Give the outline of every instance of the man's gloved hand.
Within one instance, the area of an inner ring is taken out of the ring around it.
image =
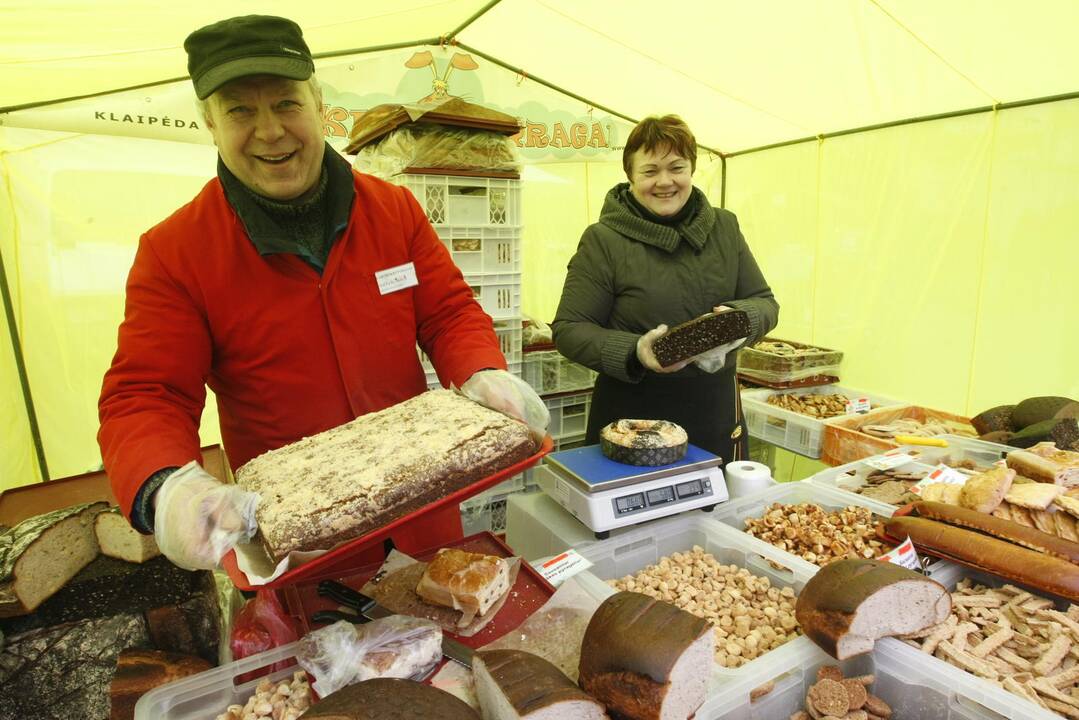
[[[531,386],[520,378],[504,370],[482,370],[473,374],[460,388],[461,393],[470,399],[484,406],[520,421],[528,425],[537,444],[541,443],[546,434],[550,419],[549,410]]]
[[[637,342],[636,352],[638,360],[647,369],[659,373],[672,373],[681,370],[689,364],[690,360],[679,362],[667,367],[662,367],[656,358],[653,349],[654,342],[668,332],[668,325],[662,324],[641,336]]]
[[[170,475],[154,496],[155,514],[154,531],[156,541],[163,554],[179,567],[190,570],[215,568],[223,555],[241,541],[250,539],[258,529],[254,514],[259,501],[259,494],[243,490],[236,486],[222,483],[208,474],[196,462],[191,462]]]
[[[691,362],[698,366],[702,370],[709,373],[714,373],[721,369],[725,366],[727,355],[742,345],[748,339],[744,337],[725,344],[724,344],[691,358]]]

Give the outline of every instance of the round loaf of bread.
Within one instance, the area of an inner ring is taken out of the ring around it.
[[[344,687],[322,699],[303,714],[305,720],[428,720],[480,720],[480,716],[467,704],[450,693],[432,686],[410,680],[386,678],[375,678]]]
[[[686,453],[688,446],[688,437],[686,431],[677,424],[664,420],[622,419],[611,423],[602,429],[600,435],[601,450],[605,456],[617,462],[639,466],[657,466],[671,464],[681,459]]]

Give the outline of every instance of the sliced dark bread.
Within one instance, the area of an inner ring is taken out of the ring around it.
[[[108,503],[98,502],[79,505],[28,518],[0,536],[0,617],[10,617],[30,613],[65,584],[98,555],[99,550],[94,531],[94,516],[108,508]]]
[[[994,407],[979,414],[971,419],[971,423],[981,436],[991,432],[1004,431],[1013,431],[1012,416],[1015,405],[1002,405]]]
[[[691,358],[719,346],[748,336],[750,331],[748,315],[742,310],[731,309],[709,314],[675,326],[653,343],[653,351],[657,360],[663,368]]]
[[[488,650],[475,653],[472,666],[476,690],[484,720],[608,720],[603,705],[583,691],[554,665],[538,655],[520,650]]]
[[[943,622],[950,614],[952,605],[950,595],[942,585],[915,572],[891,563],[873,560],[840,560],[825,566],[804,586],[796,605],[796,618],[806,636],[831,655],[840,660],[872,651],[877,638],[909,634]]]

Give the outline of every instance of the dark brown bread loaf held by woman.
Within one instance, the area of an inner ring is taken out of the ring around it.
[[[608,711],[636,720],[684,720],[692,716],[704,701],[713,663],[714,634],[708,622],[669,604],[638,593],[624,591],[611,596],[600,605],[589,623],[582,643],[579,678],[581,688],[606,706]]]

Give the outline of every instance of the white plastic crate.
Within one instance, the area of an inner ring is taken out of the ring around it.
[[[508,319],[517,319],[521,316],[520,303],[521,274],[517,273],[507,274],[477,275],[466,275],[464,279],[472,290],[474,299],[480,304],[483,309],[493,320]]]
[[[879,643],[874,653],[858,656],[839,663],[807,640],[797,648],[798,652],[775,658],[747,677],[725,685],[699,709],[695,716],[701,720],[784,720],[803,708],[807,691],[816,681],[817,669],[824,665],[838,665],[847,677],[868,674],[876,676],[868,690],[891,706],[893,718],[917,720],[999,720],[1003,718],[1027,718],[1045,720],[1056,715],[1030,712],[1020,701],[1000,695],[1006,692],[988,693],[976,684],[960,678],[945,677],[926,664],[912,662]],[[750,692],[770,681],[774,682],[773,690],[755,700],[751,700]]]
[[[865,485],[865,478],[876,470],[861,460],[840,466],[826,469],[808,478],[806,482],[820,486],[856,494],[874,507],[881,506],[890,507],[894,510],[899,508],[858,494],[855,490]],[[904,472],[923,472],[927,474],[936,466],[913,461],[895,469]]]
[[[544,401],[550,412],[550,423],[547,431],[554,439],[567,439],[572,436],[583,436],[587,428],[587,421],[591,403],[592,395],[590,390],[583,393],[544,398]]]
[[[751,436],[812,458],[820,458],[825,420],[815,418],[768,404],[767,399],[774,395],[792,394],[800,396],[814,394],[822,395],[841,394],[849,398],[868,397],[873,407],[896,406],[902,404],[897,401],[837,385],[828,385],[811,388],[782,390],[760,389],[742,391],[742,404],[748,429]],[[836,417],[850,417],[849,414]]]
[[[502,352],[508,364],[520,367],[522,359],[522,330],[521,321],[516,318],[494,321],[493,326]],[[422,366],[428,378],[428,382],[437,380],[433,364],[423,351],[417,347]]]
[[[432,225],[480,226],[485,225],[516,227],[521,226],[521,181],[517,179],[507,179],[442,175],[404,174],[392,177],[393,182],[410,188]]]
[[[689,551],[696,545],[711,553],[722,564],[739,566],[760,577],[767,577],[774,588],[792,587],[797,595],[814,573],[801,569],[776,569],[767,560],[784,563],[783,553],[769,546],[760,547],[744,534],[737,532],[701,513],[696,512],[659,520],[612,538],[577,547],[579,553],[594,564],[589,570],[574,576],[590,593],[602,600],[616,591],[605,582],[631,575],[673,553]],[[799,647],[808,640],[800,636],[733,670],[713,665],[713,688],[727,682],[758,674],[787,656],[799,654]]]
[[[463,274],[519,273],[521,269],[521,229],[516,227],[484,226],[473,227],[439,226],[436,230],[440,238],[449,251],[454,262]]]
[[[895,638],[885,638],[877,643],[878,652],[885,652],[896,657],[902,664],[918,667],[947,685],[956,688],[971,702],[999,713],[999,717],[1029,720],[1060,720],[1061,716],[1045,709],[1007,691],[986,679],[979,677],[910,646]],[[941,570],[933,575],[934,579],[950,591],[955,589],[959,581],[965,578],[989,587],[1000,587],[1008,582],[991,574],[949,562],[940,562]],[[1055,602],[1058,610],[1067,611],[1070,602],[1039,590],[1030,591]],[[1023,587],[1017,583],[1010,584]]]
[[[556,350],[524,352],[523,356],[522,377],[538,394],[543,395],[584,390],[589,390],[593,387],[597,373],[589,368],[571,361]]]
[[[796,555],[781,550],[744,532],[745,519],[762,517],[767,507],[774,503],[788,504],[815,503],[830,513],[852,505],[867,508],[881,518],[890,518],[898,508],[865,498],[856,494],[804,481],[780,483],[760,492],[731,500],[718,506],[714,513],[715,519],[743,533],[749,542],[770,548],[785,557],[784,564],[815,573],[820,567]],[[943,563],[937,562],[929,566],[928,571],[932,577]]]

